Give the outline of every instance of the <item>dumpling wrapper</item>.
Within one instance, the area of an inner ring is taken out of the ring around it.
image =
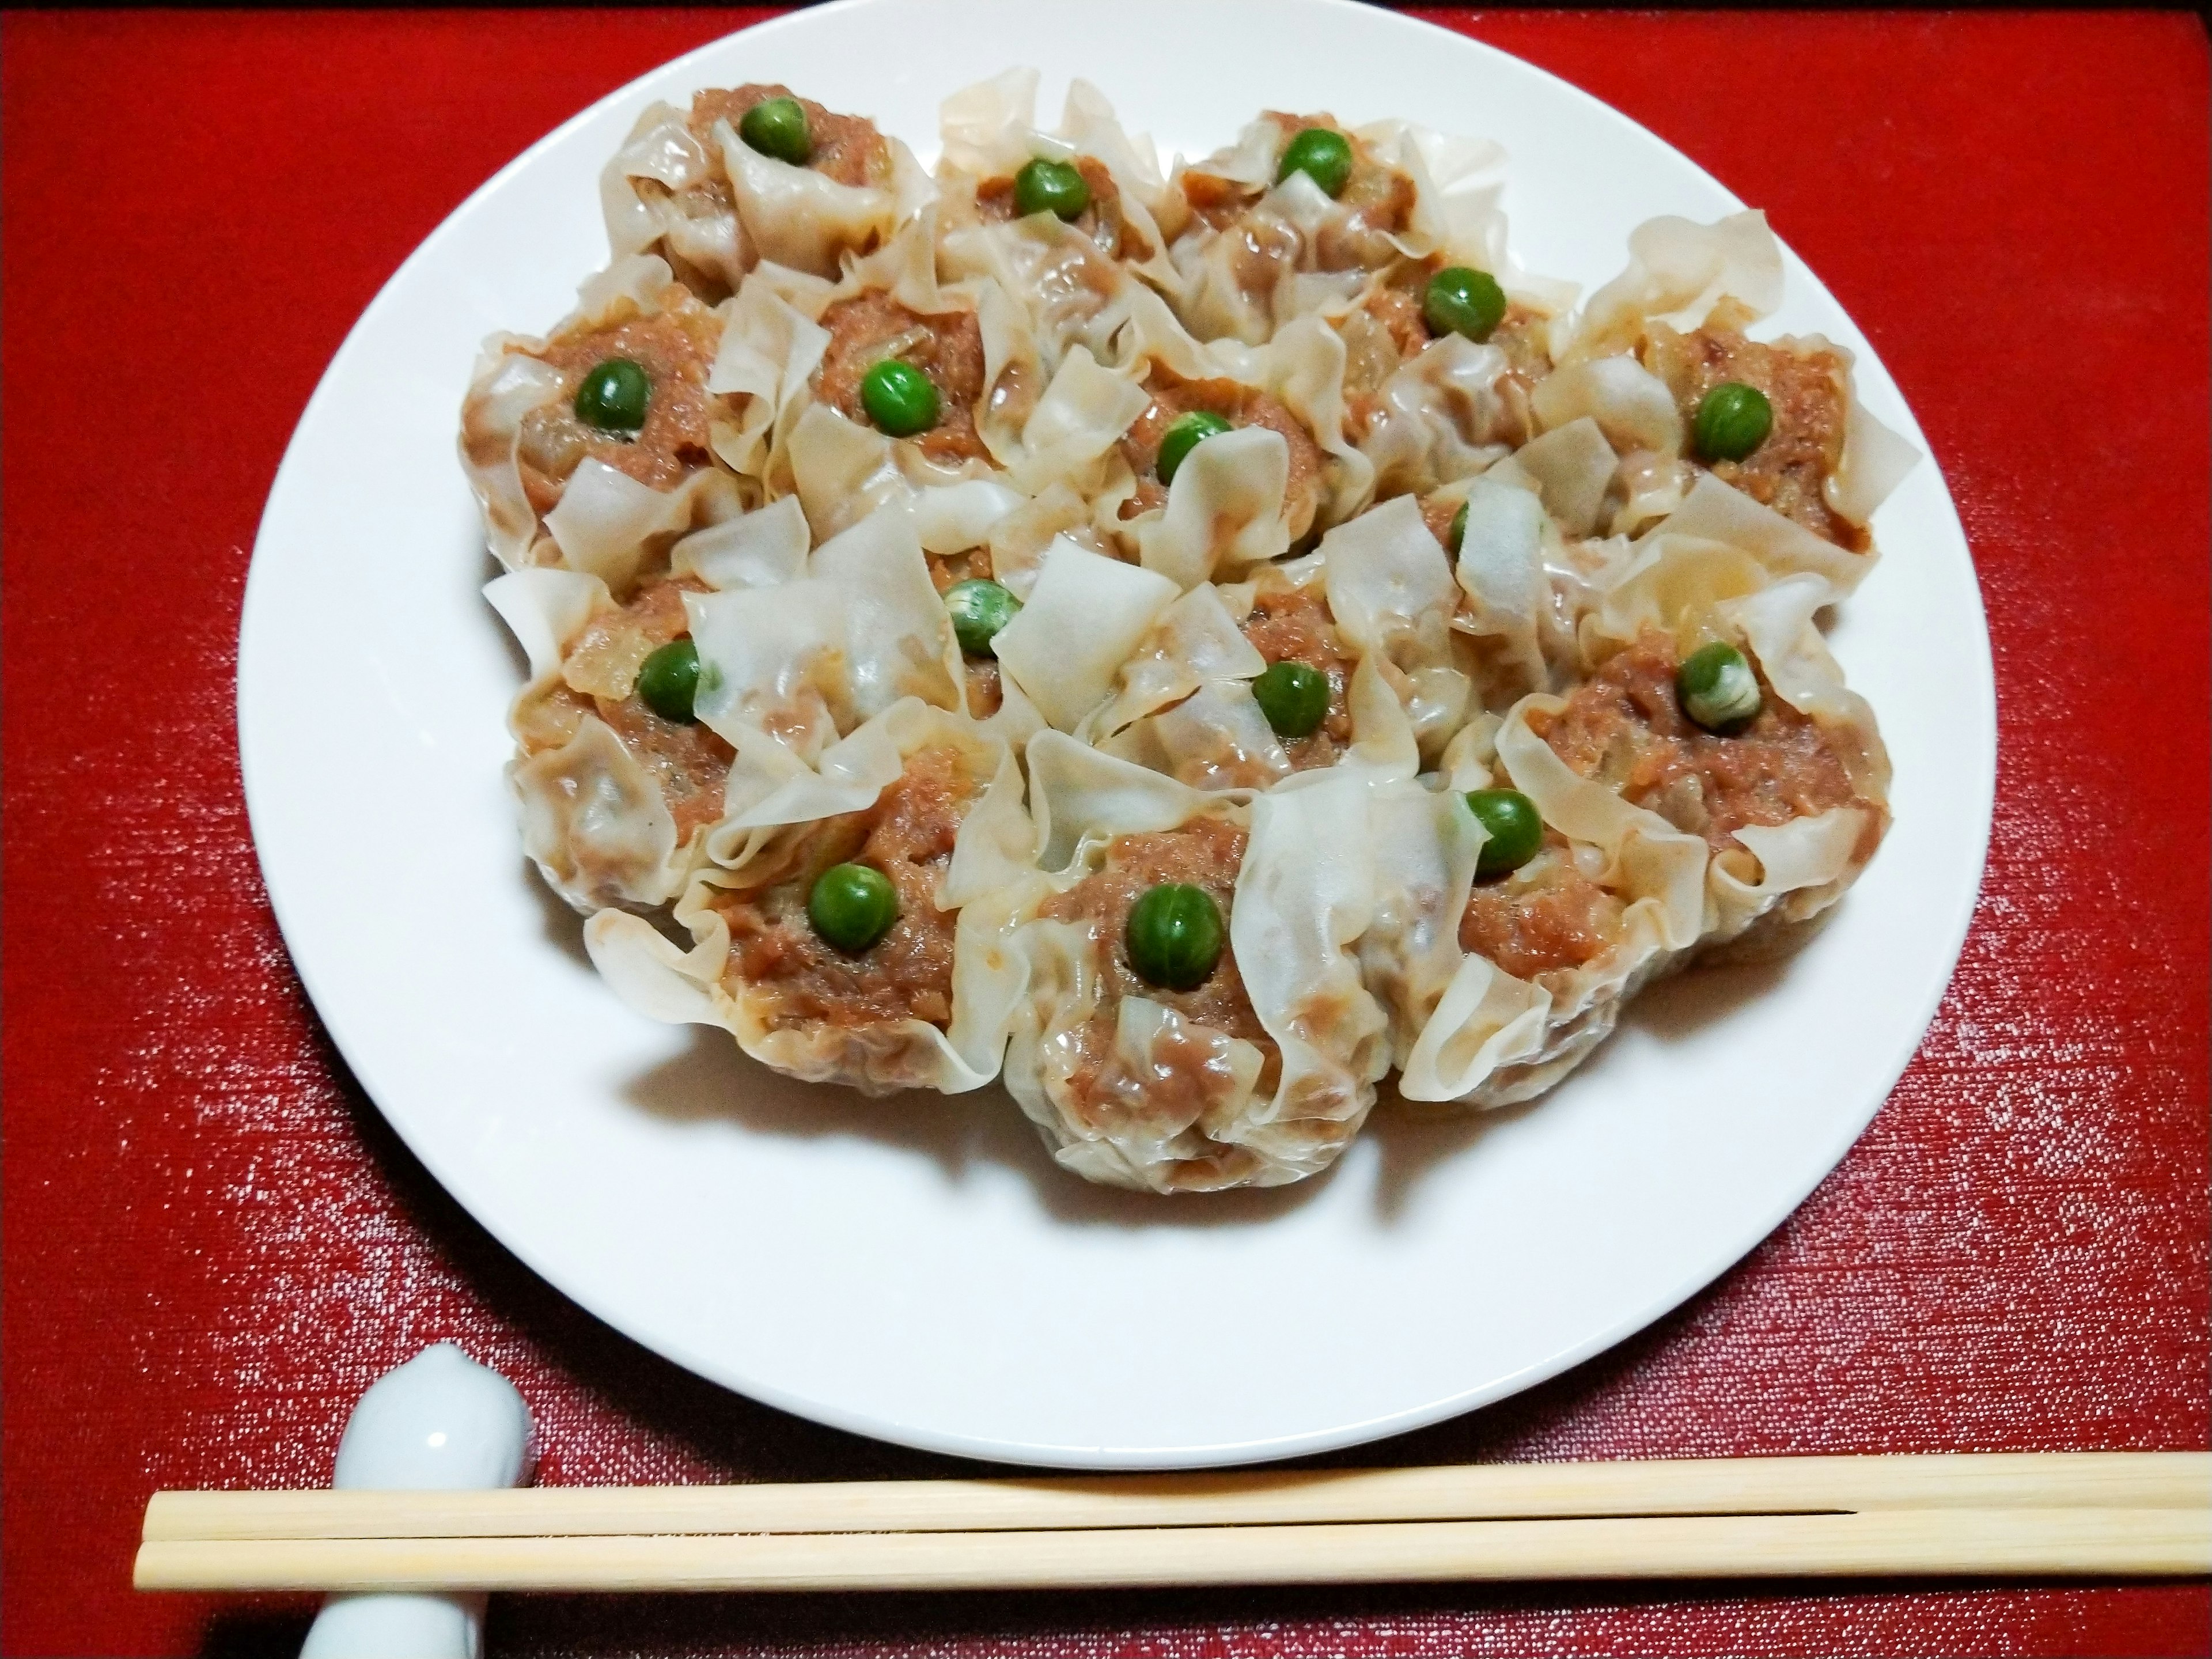
[[[864,252],[890,240],[898,228],[935,197],[935,186],[902,141],[884,136],[892,158],[891,177],[886,188],[842,185],[821,173],[760,154],[744,143],[726,120],[718,120],[712,130],[747,238],[761,258],[828,278],[839,276],[842,254]]]
[[[1443,549],[1423,521],[1417,500],[1401,495],[1328,532],[1317,550],[1325,562],[1328,601],[1340,632],[1387,681],[1404,708],[1425,756],[1439,753],[1469,712],[1472,687],[1468,676],[1455,665],[1449,627],[1458,585]]]
[[[1074,1099],[1054,1061],[1063,1036],[1098,1015],[1103,986],[1097,951],[1117,947],[1075,923],[1032,918],[1012,936],[1012,948],[1026,963],[1027,987],[1015,1010],[1006,1083],[1063,1165],[1092,1181],[1160,1192],[1277,1184],[1302,1178],[1331,1164],[1364,1121],[1389,1058],[1382,1012],[1361,984],[1350,945],[1367,924],[1372,872],[1361,835],[1368,781],[1350,769],[1256,803],[1228,926],[1255,1014],[1281,1055],[1277,1088],[1264,1094],[1258,1086],[1267,1058],[1256,1044],[1189,1021],[1160,1001],[1131,994],[1113,1011],[1117,1069],[1107,1098]],[[1247,810],[1047,732],[1031,742],[1029,762],[1048,869],[1068,854],[1052,886],[1064,891],[1097,868],[1115,836],[1176,829],[1203,813],[1242,817]],[[1142,1079],[1203,1078],[1202,1089],[1146,1087]]]
[[[1842,806],[1777,826],[1747,826],[1735,832],[1751,856],[1724,851],[1713,860],[1708,884],[1717,917],[1710,947],[1735,960],[1769,956],[1793,948],[1863,872],[1885,826],[1891,767],[1870,706],[1847,687],[1813,619],[1827,598],[1817,578],[1797,574],[1717,607],[1719,621],[1757,659],[1777,696],[1820,723],[1859,796],[1873,803],[1882,821],[1869,826],[1866,808]]]
[[[922,1086],[955,1094],[981,1087],[998,1073],[1011,1010],[1021,990],[1019,963],[1005,948],[1005,935],[1034,881],[1034,835],[1022,805],[1022,779],[1011,751],[946,712],[909,700],[887,708],[823,756],[821,770],[755,808],[756,828],[776,827],[787,841],[824,817],[865,809],[899,775],[908,757],[929,748],[952,746],[981,789],[961,823],[936,897],[940,909],[956,908],[951,1019],[945,1030],[915,1018],[844,1027],[820,1018],[780,1025],[772,990],[728,979],[728,925],[709,902],[717,889],[763,885],[789,875],[782,860],[704,874],[678,904],[677,919],[691,931],[695,944],[684,951],[638,916],[602,909],[585,927],[586,945],[602,976],[636,1012],[665,1022],[716,1024],[731,1031],[746,1054],[776,1070],[809,1081],[841,1083],[874,1095]]]
[[[1274,558],[1287,550],[1291,538],[1284,512],[1289,478],[1289,446],[1279,433],[1255,425],[1220,434],[1194,447],[1176,470],[1164,507],[1132,521],[1142,564],[1187,590],[1212,579],[1218,570],[1231,572]]]
[[[663,903],[677,896],[693,861],[694,847],[678,847],[676,823],[655,781],[600,720],[586,713],[565,742],[512,761],[507,775],[518,804],[524,847],[547,881],[572,907],[586,913],[610,905]],[[605,584],[595,576],[557,568],[532,568],[504,574],[486,586],[485,597],[514,635],[530,660],[531,682],[516,700],[518,710],[557,674],[568,646],[593,617],[613,607]]]
[[[1572,333],[1562,362],[1630,351],[1648,324],[1656,322],[1686,332],[1699,327],[1723,298],[1735,300],[1757,317],[1770,313],[1781,303],[1784,278],[1780,248],[1760,210],[1734,214],[1707,226],[1678,216],[1662,216],[1640,224],[1629,237],[1630,259],[1622,273],[1592,295]]]
[[[997,635],[993,643],[1001,670],[1016,682],[1050,726],[1071,732],[1112,693],[1117,672],[1180,592],[1176,584],[1164,575],[1104,556],[1062,535],[1048,548],[1024,607]]]

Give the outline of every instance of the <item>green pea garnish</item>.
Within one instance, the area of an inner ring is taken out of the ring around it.
[[[1162,439],[1155,465],[1156,475],[1163,484],[1169,484],[1191,450],[1205,439],[1233,430],[1231,423],[1219,416],[1203,411],[1194,411],[1182,415],[1171,423]]]
[[[1463,501],[1450,522],[1448,532],[1448,551],[1456,557],[1462,548],[1468,515],[1468,505]]]
[[[695,704],[701,678],[701,662],[695,642],[687,637],[661,646],[647,657],[635,681],[638,695],[650,709],[663,719],[683,724],[693,724],[696,719]]]
[[[1528,795],[1510,788],[1470,791],[1464,799],[1489,836],[1478,854],[1477,876],[1493,877],[1521,867],[1535,856],[1543,842],[1543,826],[1538,809]]]
[[[758,153],[797,166],[805,166],[811,155],[811,136],[806,114],[796,98],[781,97],[763,101],[746,112],[742,118],[738,132],[744,143]]]
[[[626,358],[610,358],[597,364],[584,377],[574,400],[574,412],[582,422],[604,431],[634,436],[645,424],[650,394],[650,380],[642,366]]]
[[[845,862],[827,869],[814,883],[808,899],[808,917],[818,936],[837,949],[854,955],[867,950],[886,935],[900,913],[896,892],[889,878],[872,866]]]
[[[988,579],[972,579],[957,583],[945,592],[945,603],[963,653],[974,657],[994,654],[993,641],[1022,608],[1021,603],[1005,586]]]
[[[1218,908],[1206,890],[1190,884],[1168,883],[1150,888],[1129,910],[1126,929],[1126,945],[1130,966],[1139,977],[1155,987],[1178,991],[1194,990],[1213,973],[1224,949],[1224,929]]]
[[[1677,696],[1685,715],[1698,726],[1719,735],[1731,735],[1743,729],[1759,714],[1763,701],[1757,678],[1744,653],[1725,641],[1715,641],[1698,649],[1680,665],[1676,678]]]
[[[1307,664],[1285,660],[1272,665],[1253,681],[1253,695],[1272,729],[1280,738],[1294,740],[1304,738],[1317,729],[1328,714],[1330,690],[1327,676]]]
[[[1349,179],[1353,157],[1351,144],[1343,135],[1324,128],[1307,128],[1296,134],[1285,146],[1279,166],[1277,183],[1286,180],[1293,172],[1304,172],[1332,199],[1340,195]]]
[[[1028,162],[1016,173],[1013,194],[1018,213],[1023,216],[1049,211],[1065,222],[1077,218],[1091,205],[1090,188],[1078,168],[1069,163],[1041,158]]]
[[[1709,461],[1742,460],[1758,448],[1772,429],[1772,408],[1766,396],[1755,387],[1740,382],[1726,382],[1714,387],[1700,403],[1694,421],[1694,439],[1698,453]]]
[[[1506,313],[1507,300],[1503,289],[1491,274],[1467,267],[1453,266],[1439,270],[1429,280],[1424,295],[1423,317],[1431,335],[1439,337],[1456,332],[1478,343],[1487,341]]]
[[[931,428],[939,422],[939,399],[936,387],[924,373],[910,365],[896,360],[885,360],[872,366],[862,379],[862,402],[872,422],[892,437],[908,437]]]

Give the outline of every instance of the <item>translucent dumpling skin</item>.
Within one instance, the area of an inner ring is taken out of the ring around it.
[[[1062,1171],[1158,1195],[1297,1182],[1329,1169],[1376,1110],[1494,1108],[1559,1086],[1658,975],[1798,948],[1878,854],[1891,822],[1888,763],[1872,708],[1849,688],[1820,625],[1875,569],[1878,509],[1917,458],[1859,402],[1848,350],[1768,328],[1790,278],[1762,214],[1650,218],[1628,235],[1619,269],[1546,276],[1521,264],[1503,207],[1510,159],[1486,137],[1316,111],[1211,111],[1217,149],[1168,156],[1084,80],[1042,116],[1037,70],[1017,66],[944,95],[937,133],[893,133],[820,88],[753,82],[647,107],[599,179],[609,252],[565,318],[487,341],[462,404],[459,450],[500,575],[485,591],[529,663],[509,715],[519,840],[537,875],[581,914],[592,960],[618,997],[649,1018],[719,1026],[758,1063],[824,1088],[975,1094],[975,1109],[1024,1113]]]

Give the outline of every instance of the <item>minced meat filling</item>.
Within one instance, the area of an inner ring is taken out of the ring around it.
[[[708,464],[711,400],[705,386],[719,346],[720,323],[679,286],[671,285],[660,296],[661,309],[650,315],[635,315],[611,326],[556,338],[538,356],[562,374],[561,395],[526,414],[520,423],[516,461],[532,508],[543,515],[558,503],[562,486],[584,459],[594,459],[655,489],[672,489],[691,470]],[[643,368],[651,384],[644,427],[628,439],[590,426],[576,417],[573,403],[586,375],[610,358],[629,359]]]
[[[630,696],[641,665],[654,650],[689,634],[689,617],[683,600],[685,593],[709,592],[705,583],[687,577],[654,580],[641,586],[628,605],[595,615],[575,636],[562,662],[562,678],[576,690],[597,696],[619,699]]]
[[[653,713],[635,692],[638,669],[651,651],[689,632],[682,593],[705,590],[702,584],[686,579],[650,583],[626,606],[596,616],[579,635],[563,663],[562,678],[518,707],[514,725],[526,755],[559,747],[574,738],[585,714],[596,714],[652,779],[675,822],[678,845],[724,816],[726,783],[735,750],[706,725],[672,722]]]
[[[1246,995],[1232,946],[1225,945],[1216,970],[1196,989],[1182,993],[1152,986],[1138,976],[1127,961],[1125,934],[1128,911],[1143,894],[1162,883],[1188,883],[1209,892],[1227,923],[1247,840],[1246,830],[1216,817],[1201,816],[1173,830],[1122,836],[1112,841],[1100,870],[1045,903],[1038,913],[1046,919],[1087,923],[1097,939],[1105,982],[1097,1018],[1105,1021],[1109,1045],[1116,1005],[1126,995],[1146,998],[1169,1006],[1190,1021],[1262,1044],[1269,1042]]]
[[[1140,261],[1150,258],[1157,250],[1127,220],[1122,210],[1121,192],[1109,169],[1093,156],[1077,155],[1068,161],[1083,179],[1091,198],[1084,212],[1067,222],[1089,239],[1108,257]],[[1009,175],[983,182],[976,189],[976,204],[980,217],[989,222],[1006,222],[1019,217],[1015,199],[1016,177]]]
[[[780,1030],[820,1022],[849,1028],[915,1018],[943,1029],[951,1023],[956,912],[937,908],[935,894],[975,788],[955,750],[939,747],[909,757],[902,773],[868,809],[824,821],[811,833],[797,876],[765,889],[728,894],[716,906],[731,928],[732,951],[726,975],[773,1000],[772,1025]],[[807,916],[807,900],[816,877],[836,863],[866,863],[887,876],[896,891],[899,914],[888,934],[865,952],[848,955],[819,939]]]
[[[938,424],[911,440],[931,459],[951,462],[988,457],[975,427],[974,409],[984,389],[984,356],[978,319],[972,310],[927,314],[914,313],[886,293],[871,292],[841,302],[825,310],[821,325],[831,334],[817,380],[817,395],[847,417],[864,426],[871,425],[862,398],[861,384],[868,371],[881,361],[896,358],[921,371],[936,388],[940,401]]]
[[[1182,415],[1198,410],[1218,416],[1235,427],[1259,426],[1282,434],[1289,448],[1289,471],[1285,493],[1285,513],[1292,541],[1307,533],[1317,507],[1322,453],[1303,424],[1281,403],[1253,387],[1229,379],[1182,380],[1157,363],[1145,386],[1152,400],[1123,434],[1119,446],[1137,481],[1137,492],[1119,508],[1124,520],[1166,505],[1169,489],[1158,481],[1155,470],[1160,446],[1170,427]]]
[[[1340,212],[1324,222],[1314,239],[1313,262],[1316,270],[1333,270],[1378,268],[1400,256],[1389,236],[1404,231],[1411,221],[1417,193],[1412,179],[1372,157],[1364,144],[1327,114],[1300,117],[1267,111],[1262,117],[1279,128],[1285,143],[1297,132],[1313,127],[1339,132],[1349,141],[1353,159],[1350,176],[1336,200]]]
[[[1857,551],[1869,544],[1866,532],[1832,511],[1823,489],[1842,460],[1847,408],[1847,362],[1833,349],[1790,349],[1751,340],[1732,327],[1710,321],[1705,327],[1686,336],[1656,323],[1650,329],[1642,355],[1646,367],[1668,386],[1688,427],[1706,394],[1721,383],[1736,382],[1755,386],[1772,406],[1773,428],[1759,447],[1741,461],[1711,462],[1714,475],[1830,542]]]
[[[1701,836],[1717,852],[1740,846],[1733,832],[1748,825],[1778,825],[1849,805],[1867,810],[1869,835],[1879,834],[1881,811],[1857,794],[1843,760],[1820,725],[1774,695],[1761,676],[1762,709],[1748,727],[1735,736],[1716,736],[1689,722],[1678,706],[1674,681],[1679,659],[1672,637],[1648,629],[1633,646],[1615,654],[1569,697],[1558,714],[1532,714],[1528,724],[1574,771],[1615,790],[1632,804],[1650,809],[1686,832]]]
[[[1329,685],[1329,708],[1321,725],[1310,734],[1283,744],[1295,770],[1333,765],[1353,741],[1346,688],[1357,660],[1346,649],[1321,598],[1301,589],[1283,588],[1256,593],[1250,613],[1240,626],[1245,638],[1270,665],[1285,660],[1301,663],[1325,675]]]
[[[1433,343],[1423,311],[1427,282],[1446,263],[1441,255],[1432,255],[1418,261],[1401,260],[1363,295],[1358,305],[1333,321],[1347,349],[1343,387],[1346,433],[1356,441],[1367,435],[1382,408],[1382,389],[1391,375]],[[1524,397],[1511,400],[1516,426],[1503,436],[1517,446],[1534,435],[1527,419],[1524,396],[1553,370],[1548,351],[1548,319],[1517,301],[1510,301],[1505,314],[1486,343],[1498,348],[1507,358],[1506,376]]]
[[[1042,906],[1041,917],[1087,925],[1097,942],[1103,981],[1097,1009],[1085,1024],[1062,1037],[1070,1096],[1079,1107],[1113,1115],[1136,1101],[1163,1120],[1191,1122],[1235,1085],[1215,1042],[1194,1034],[1156,1045],[1148,1075],[1131,1079],[1115,1043],[1120,1003],[1126,997],[1146,998],[1170,1008],[1189,1022],[1258,1045],[1273,1071],[1278,1054],[1245,994],[1232,946],[1226,943],[1215,971],[1194,991],[1177,992],[1150,985],[1136,975],[1127,961],[1125,937],[1128,912],[1143,893],[1164,882],[1188,883],[1208,891],[1227,924],[1247,838],[1245,830],[1216,818],[1201,817],[1173,830],[1117,836],[1099,871]]]
[[[696,830],[717,822],[724,816],[726,783],[735,750],[706,725],[671,722],[654,713],[635,694],[619,701],[595,699],[597,712],[634,757],[655,781],[675,822],[678,845],[685,843]]]
[[[872,122],[864,118],[838,114],[808,99],[796,98],[806,115],[811,153],[805,167],[842,185],[856,187],[884,187],[891,175],[891,151]],[[712,154],[718,155],[712,131],[717,119],[727,120],[734,131],[748,111],[772,99],[797,97],[781,84],[748,84],[732,90],[703,90],[694,96],[687,123],[690,133]]]
[[[1578,869],[1565,837],[1547,830],[1542,851],[1517,870],[1475,883],[1457,935],[1462,948],[1488,959],[1513,977],[1531,981],[1542,973],[1582,966],[1604,951],[1624,912],[1622,902]]]

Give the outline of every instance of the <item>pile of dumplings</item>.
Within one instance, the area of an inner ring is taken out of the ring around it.
[[[1887,830],[1888,768],[1870,708],[1846,688],[1815,624],[1872,567],[1871,514],[1917,457],[1856,401],[1848,352],[1817,337],[1755,341],[1746,331],[1780,301],[1784,264],[1761,214],[1641,225],[1619,275],[1589,295],[1519,269],[1507,252],[1499,149],[1396,121],[1265,112],[1218,154],[1170,166],[1079,81],[1054,131],[1036,125],[1036,73],[1015,70],[947,99],[933,176],[901,141],[780,85],[712,90],[647,110],[600,181],[613,257],[549,336],[489,340],[464,404],[459,447],[501,574],[485,592],[529,657],[509,773],[528,856],[580,913],[592,962],[626,1003],[658,1019],[719,1025],[776,1072],[873,1093],[1004,1085],[1066,1168],[1089,1180],[1166,1193],[1280,1184],[1325,1170],[1359,1130],[1387,1078],[1401,1102],[1494,1108],[1550,1089],[1602,1042],[1638,988],[1687,963],[1787,949],[1865,868]]]

